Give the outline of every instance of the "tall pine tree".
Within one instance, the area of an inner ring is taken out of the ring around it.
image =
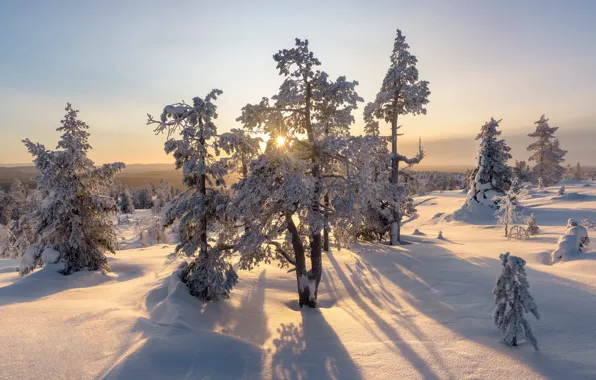
[[[548,120],[543,114],[540,119],[534,123],[536,126],[536,131],[527,135],[537,140],[528,146],[527,150],[534,153],[529,157],[529,161],[535,162],[533,169],[535,179],[543,186],[551,186],[556,184],[561,181],[565,172],[565,168],[560,165],[564,160],[564,156],[568,152],[560,148],[558,139],[554,137],[554,133],[558,130],[558,127],[550,127]]]
[[[418,59],[409,52],[409,46],[403,33],[398,28],[390,61],[390,65],[374,102],[368,104],[365,108],[365,130],[368,135],[379,136],[379,128],[377,120],[383,120],[391,125],[391,173],[389,180],[396,188],[394,197],[398,199],[404,192],[397,188],[399,176],[399,162],[405,162],[409,164],[417,163],[421,160],[422,156],[410,159],[398,154],[398,119],[400,115],[413,114],[411,115],[426,114],[426,107],[430,93],[427,81],[420,81],[417,66]],[[401,207],[394,210],[391,220],[391,244],[396,245],[400,239],[400,231],[402,215]]]

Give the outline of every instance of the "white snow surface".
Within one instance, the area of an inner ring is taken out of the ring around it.
[[[457,379],[596,379],[596,255],[590,245],[579,259],[550,265],[550,256],[569,218],[596,220],[596,186],[586,187],[581,183],[566,186],[567,194],[580,193],[587,197],[553,198],[558,188],[549,188],[523,201],[523,206],[535,216],[541,232],[527,241],[507,240],[489,219],[458,221],[443,217],[462,207],[466,196],[459,191],[427,194],[415,199],[420,216],[403,227],[403,237],[407,244],[395,247],[378,244],[361,244],[324,254],[324,270],[318,296],[319,309],[298,309],[295,274],[271,265],[262,265],[251,272],[239,271],[240,280],[228,301],[206,304],[191,296],[176,274],[181,261],[174,258],[172,244],[133,249],[133,236],[124,236],[127,249],[109,258],[113,273],[79,272],[66,277],[44,268],[20,279],[16,260],[0,260],[0,379]],[[541,347],[536,353],[526,341],[514,348],[503,345],[501,333],[492,323],[493,301],[491,290],[502,269],[498,254],[506,252],[524,258],[531,292],[541,312],[541,320],[528,319]],[[426,236],[411,236],[415,228],[425,232]],[[443,230],[444,240],[435,238]]]

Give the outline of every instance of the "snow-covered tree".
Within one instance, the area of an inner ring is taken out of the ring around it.
[[[154,205],[153,202],[153,191],[150,185],[146,183],[146,185],[140,188],[135,189],[133,193],[133,200],[135,209],[152,209]]]
[[[0,223],[9,226],[14,229],[18,228],[18,224],[21,217],[24,215],[27,201],[28,190],[17,177],[11,184],[8,193],[0,189]]]
[[[400,115],[410,115],[426,114],[426,107],[430,93],[427,81],[420,81],[417,66],[418,59],[410,53],[406,38],[398,28],[390,60],[390,65],[374,102],[368,104],[364,109],[365,129],[368,135],[376,136],[380,135],[378,121],[379,119],[391,124],[391,172],[390,181],[398,185],[399,175],[399,162],[405,162],[409,165],[420,162],[424,155],[409,159],[399,154],[397,148],[399,123],[398,119]],[[403,216],[399,213],[399,209],[395,209],[390,221],[391,225],[390,233],[392,246],[398,244],[400,237],[401,220]],[[396,191],[393,197],[398,197],[404,191]]]
[[[504,139],[499,138],[502,132],[497,129],[501,120],[492,119],[483,125],[476,139],[481,141],[480,147],[477,158],[477,166],[473,171],[470,178],[470,189],[467,195],[466,202],[468,206],[473,203],[492,207],[496,207],[497,203],[494,197],[504,195],[506,191],[512,183],[512,171],[506,162],[512,157],[510,153],[510,148],[506,143]]]
[[[516,223],[524,220],[523,216],[517,211],[517,201],[526,194],[518,191],[517,192],[515,184],[512,184],[509,189],[505,191],[505,194],[495,196],[494,199],[498,207],[494,214],[497,218],[497,225],[503,226],[505,231],[505,237],[509,236],[509,227]]]
[[[188,287],[191,294],[204,301],[213,301],[228,298],[238,278],[231,264],[226,261],[226,257],[232,248],[229,244],[236,230],[225,212],[230,200],[229,194],[224,191],[225,181],[224,177],[228,174],[227,158],[219,157],[222,150],[229,155],[235,152],[237,146],[244,146],[242,135],[231,133],[218,134],[214,121],[217,117],[217,108],[215,101],[222,91],[214,89],[203,98],[197,97],[193,98],[192,104],[178,103],[165,106],[159,121],[148,115],[148,124],[157,124],[155,132],[168,134],[168,139],[165,144],[165,151],[174,155],[176,169],[183,169],[183,182],[190,188],[178,197],[167,213],[168,225],[178,219],[178,233],[180,241],[175,250],[195,258],[181,271],[181,279]],[[198,249],[198,255],[194,256]]]
[[[8,194],[0,188],[0,224],[7,226],[10,226],[12,222],[12,206],[10,198]]]
[[[18,253],[16,247],[15,248],[16,242],[16,238],[13,233],[10,227],[0,223],[0,258],[18,258]]]
[[[22,257],[28,247],[34,244],[38,241],[39,237],[36,233],[38,223],[37,212],[41,206],[42,202],[42,193],[37,189],[33,190],[29,190],[24,205],[20,211],[20,218],[18,223],[13,223],[13,231],[15,239],[14,243],[15,257]]]
[[[585,227],[587,229],[592,229],[596,228],[596,222],[594,222],[586,218],[582,220],[581,225]]]
[[[123,163],[106,164],[101,167],[95,167],[93,161],[86,156],[91,147],[88,142],[89,134],[87,124],[78,119],[77,113],[68,102],[65,116],[57,130],[63,133],[55,151],[47,150],[42,144],[34,144],[28,139],[23,141],[31,154],[35,157],[34,162],[39,174],[36,180],[44,199],[35,216],[38,222],[35,234],[39,236],[39,242],[28,248],[21,261],[20,273],[25,275],[43,262],[47,264],[59,264],[59,272],[66,275],[84,269],[110,271],[105,252],[115,252],[116,238],[110,216],[118,211],[118,207],[109,193],[115,174],[125,167]]]
[[[265,97],[257,104],[248,104],[242,110],[242,114],[238,119],[248,133],[264,133],[270,137],[265,152],[252,162],[248,176],[235,185],[236,194],[233,208],[236,217],[245,226],[243,235],[236,246],[242,256],[240,262],[241,268],[250,269],[261,262],[279,258],[283,264],[295,265],[300,306],[307,305],[315,308],[318,287],[322,272],[323,228],[329,220],[328,216],[335,211],[336,197],[341,196],[350,178],[348,159],[344,154],[348,149],[347,129],[353,120],[351,113],[360,99],[355,90],[357,82],[347,81],[344,76],[331,81],[327,74],[316,69],[320,62],[309,49],[308,41],[296,39],[295,47],[279,51],[274,57],[280,74],[285,78],[277,94],[270,99]],[[306,269],[306,256],[310,253],[311,269]],[[275,146],[278,137],[285,143]],[[327,203],[324,195],[329,195]]]
[[[532,313],[537,319],[541,319],[533,298],[529,292],[529,284],[524,266],[527,263],[520,257],[511,256],[509,252],[500,255],[501,263],[503,267],[502,272],[493,289],[494,300],[496,305],[494,313],[494,324],[501,330],[504,335],[503,342],[508,345],[513,346],[517,346],[520,338],[524,338],[533,345],[536,350],[538,350],[537,341],[525,316],[526,313]]]
[[[540,230],[535,217],[533,213],[527,218],[527,229],[529,234],[531,235],[535,235],[539,234]]]
[[[575,169],[573,173],[573,179],[576,180],[583,180],[584,178],[584,176],[580,163],[578,162]]]
[[[137,227],[138,236],[139,242],[142,247],[146,247],[158,244],[168,244],[169,241],[164,222],[159,215],[152,215],[148,222],[146,226],[144,226],[139,223]]]
[[[396,210],[403,216],[414,216],[416,212],[412,199],[407,192],[408,188],[402,184],[395,184],[388,180],[392,172],[381,168],[389,168],[391,162],[386,142],[383,138],[372,136],[354,137],[349,139],[348,149],[343,154],[349,164],[350,176],[335,189],[333,208],[336,212],[332,215],[334,228],[334,234],[338,247],[354,241],[358,238],[369,241],[380,241],[387,233]]]
[[[246,178],[248,175],[248,170],[250,162],[257,157],[260,151],[260,143],[264,140],[259,137],[250,136],[247,132],[242,129],[231,129],[231,133],[238,136],[238,144],[229,158],[227,164],[231,171],[241,174],[241,178]]]
[[[28,190],[22,183],[19,179],[15,179],[11,185],[8,195],[12,206],[12,218],[18,229],[18,223],[21,217],[25,214],[25,210],[27,202],[27,198]]]
[[[526,161],[517,161],[516,159],[514,167],[512,168],[513,178],[517,178],[519,183],[521,184],[525,182],[531,182],[532,180],[532,173],[530,168],[527,164]]]
[[[552,186],[559,182],[562,178],[565,172],[565,168],[560,165],[564,160],[564,156],[568,152],[560,148],[558,139],[554,137],[554,133],[558,130],[558,127],[549,127],[548,119],[543,114],[540,119],[534,123],[536,126],[536,131],[527,135],[537,140],[528,146],[527,150],[534,153],[529,157],[529,161],[533,161],[535,165],[532,170],[536,179],[542,180],[543,186]]]
[[[128,186],[123,186],[123,188],[122,192],[119,197],[119,204],[120,212],[127,214],[129,214],[133,213],[135,209],[134,207],[133,198],[129,189]]]

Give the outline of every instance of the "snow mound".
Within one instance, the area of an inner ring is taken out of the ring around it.
[[[575,225],[571,225],[564,234],[559,239],[555,250],[552,254],[552,262],[555,263],[561,261],[566,261],[580,258],[583,252],[584,247],[589,243],[589,239],[587,229],[583,226]]]
[[[457,221],[472,224],[483,225],[495,223],[495,213],[496,209],[492,205],[484,204],[471,203],[469,204],[465,204],[460,208],[451,213],[438,215],[435,216],[435,222],[450,222]]]

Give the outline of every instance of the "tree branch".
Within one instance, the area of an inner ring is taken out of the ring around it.
[[[273,242],[268,242],[269,245],[272,245],[276,247],[277,252],[281,254],[289,263],[295,266],[296,266],[296,262],[294,257],[293,257],[283,249],[281,244],[278,242],[271,241]]]

